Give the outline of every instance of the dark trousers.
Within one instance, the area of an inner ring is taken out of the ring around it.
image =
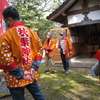
[[[62,50],[61,48],[60,53],[63,65],[65,71],[69,71],[69,62],[70,58],[66,58],[65,55],[65,53],[64,55]]]
[[[45,100],[44,96],[43,95],[40,91],[39,87],[37,83],[37,81],[34,81],[36,82],[26,85],[28,86],[23,87],[11,88],[9,88],[10,92],[12,96],[13,100],[25,100],[24,95],[24,91],[25,87],[28,89],[28,90],[32,95],[35,100]]]

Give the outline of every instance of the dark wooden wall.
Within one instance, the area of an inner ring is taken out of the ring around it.
[[[100,46],[100,27],[99,29],[100,25],[100,24],[95,24],[91,25],[88,25],[75,27],[69,28],[71,36],[76,37],[78,37],[78,42],[73,43],[73,52],[72,57],[73,57],[77,56],[81,54],[85,54],[90,56],[90,53],[94,52],[94,53],[98,50],[98,46]],[[89,46],[94,50],[90,50],[89,52],[88,48]]]

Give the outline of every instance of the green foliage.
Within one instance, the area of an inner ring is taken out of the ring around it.
[[[52,13],[52,12],[54,9],[54,8],[58,7],[62,0],[61,1],[59,0],[51,0],[53,1],[49,0],[10,0],[11,3],[13,7],[14,7],[19,11],[20,17],[20,21],[24,22],[27,27],[38,33],[39,37],[43,40],[44,43],[46,33],[49,31],[50,31],[51,28],[55,28],[56,27],[55,24],[57,24],[46,19],[47,13],[47,12]]]

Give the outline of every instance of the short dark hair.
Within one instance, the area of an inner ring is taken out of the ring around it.
[[[2,13],[5,19],[7,19],[9,17],[13,19],[14,20],[19,20],[20,19],[19,14],[17,10],[17,9],[14,8],[10,6],[11,7],[6,8],[3,12],[4,13]]]

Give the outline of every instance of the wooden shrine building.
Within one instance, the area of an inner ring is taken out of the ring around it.
[[[97,51],[100,47],[100,0],[66,0],[64,3],[48,16],[47,19],[52,21],[57,22],[62,24],[61,28],[57,29],[51,29],[52,33],[55,30],[64,30],[65,31],[67,36],[72,40],[73,47],[73,51],[72,56],[73,57],[80,55],[85,55],[83,54],[90,56],[88,57],[92,57]],[[58,32],[56,31],[56,38],[59,35],[59,31]]]

